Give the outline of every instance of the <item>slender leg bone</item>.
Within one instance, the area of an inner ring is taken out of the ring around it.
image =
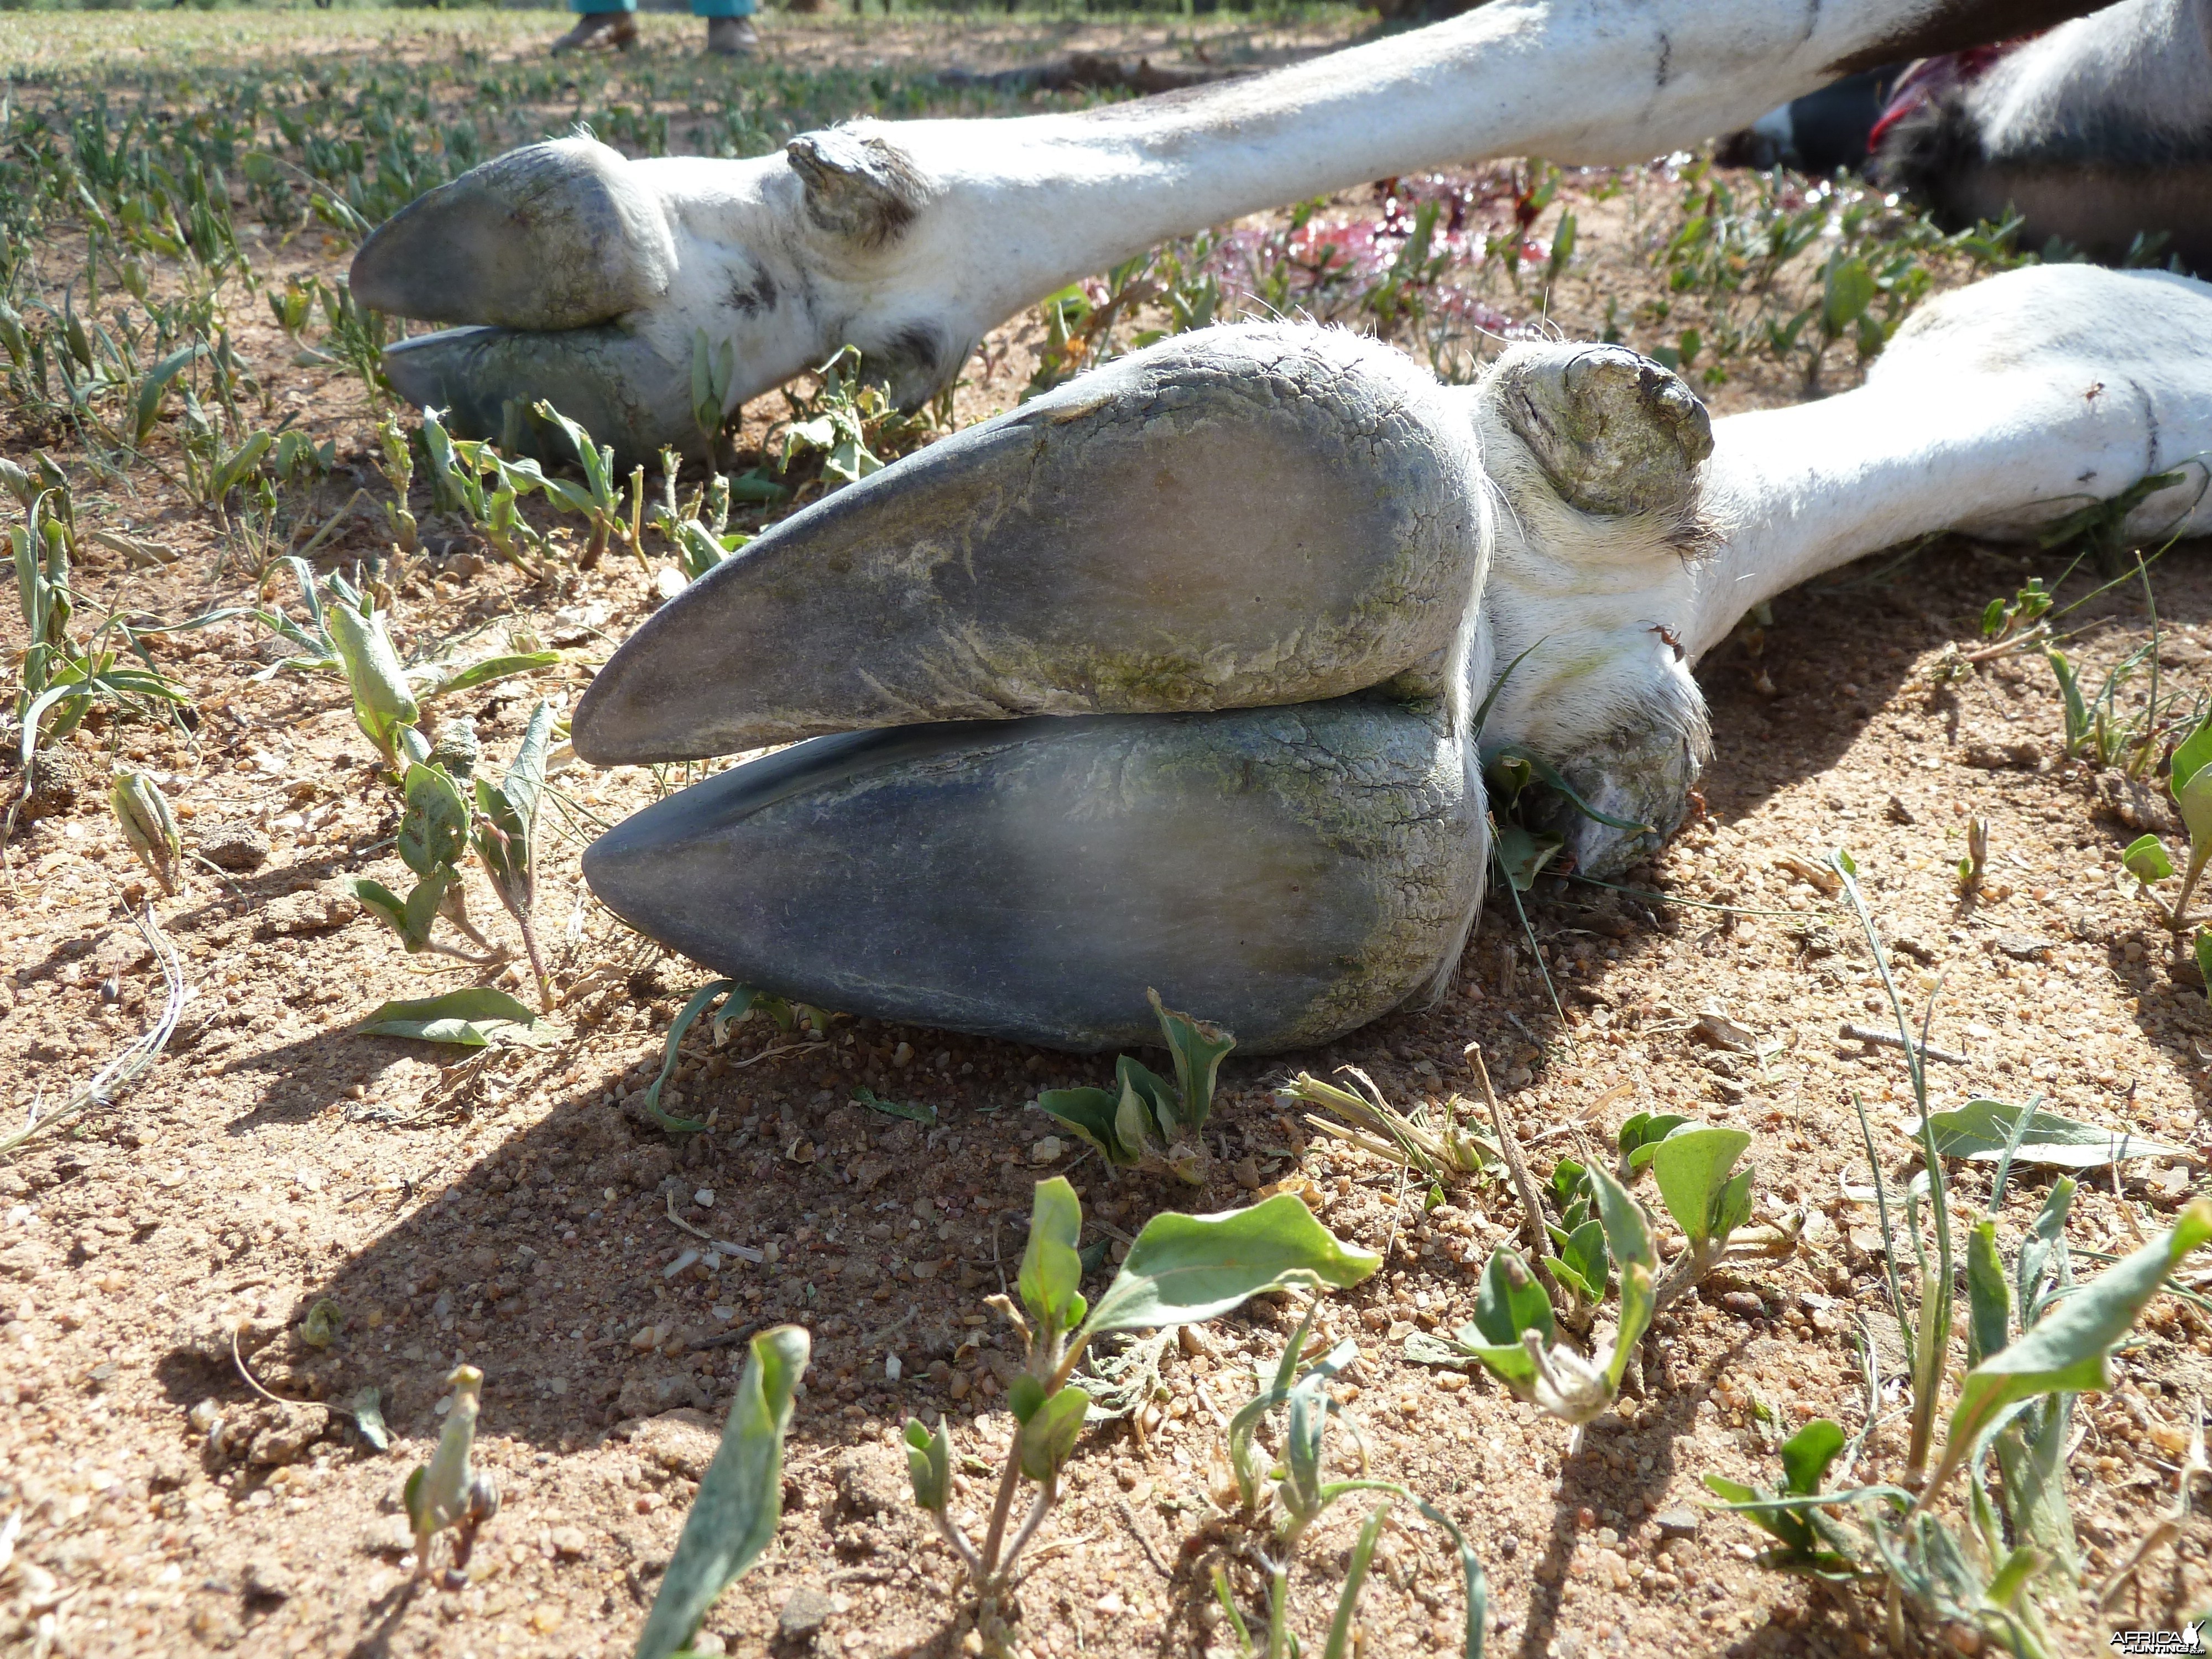
[[[1563,163],[1632,162],[1729,129],[1850,69],[2012,33],[2094,9],[2077,0],[1874,0],[1807,8],[1745,0],[1495,0],[1465,16],[1255,78],[1074,115],[858,125],[794,138],[780,155],[738,162],[674,158],[632,162],[579,138],[503,156],[430,193],[381,226],[356,256],[351,284],[362,303],[421,319],[555,333],[551,348],[500,351],[467,337],[426,337],[394,353],[389,372],[405,396],[433,402],[474,376],[471,409],[498,410],[511,398],[590,403],[613,422],[597,435],[642,459],[663,443],[701,447],[687,395],[696,343],[736,354],[729,409],[854,343],[873,360],[902,403],[915,404],[950,380],[987,329],[1042,295],[1171,236],[1363,181],[1494,155],[1542,155]],[[617,326],[645,356],[623,357],[593,342],[573,366],[562,362],[560,331]]]

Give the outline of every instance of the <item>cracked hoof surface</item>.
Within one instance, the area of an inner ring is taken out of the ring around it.
[[[1612,516],[1683,511],[1696,496],[1696,469],[1712,452],[1711,427],[1707,410],[1677,374],[1624,347],[1595,344],[1571,353],[1540,349],[1500,368],[1503,412],[1564,501],[1585,512]]]

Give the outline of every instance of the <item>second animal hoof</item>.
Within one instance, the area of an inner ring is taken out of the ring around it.
[[[1679,376],[1662,365],[1619,345],[1597,345],[1571,353],[1540,349],[1506,360],[1498,368],[1502,410],[1564,501],[1582,511],[1613,516],[1683,510],[1695,496],[1695,470],[1712,452],[1711,421],[1705,406]]]

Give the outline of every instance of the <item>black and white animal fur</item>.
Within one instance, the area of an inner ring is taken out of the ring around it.
[[[2167,236],[2160,254],[2175,254],[2192,270],[2212,270],[2212,0],[2124,0],[2103,10],[2058,26],[2008,55],[1976,80],[1945,92],[1887,133],[1875,161],[1881,178],[1914,191],[1954,226],[2022,215],[2021,245],[2033,247],[2057,235],[2104,262],[2124,259],[2142,237]]]

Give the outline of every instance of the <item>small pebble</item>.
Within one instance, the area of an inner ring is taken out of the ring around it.
[[[820,1590],[805,1586],[793,1590],[786,1600],[778,1618],[778,1633],[786,1640],[812,1638],[835,1610],[830,1596]]]
[[[293,1594],[294,1586],[291,1576],[282,1565],[274,1562],[257,1559],[248,1563],[244,1573],[242,1588],[245,1598],[248,1602],[273,1603],[288,1600]]]
[[[249,872],[260,867],[270,857],[270,844],[267,836],[252,825],[234,823],[211,826],[199,835],[198,847],[198,854],[219,868],[234,872]]]
[[[1664,1538],[1691,1538],[1697,1534],[1701,1519],[1697,1510],[1686,1508],[1672,1508],[1661,1512],[1654,1517],[1654,1523]]]
[[[713,1189],[702,1188],[694,1194],[694,1202],[702,1209],[711,1209],[715,1202],[715,1194]]]

